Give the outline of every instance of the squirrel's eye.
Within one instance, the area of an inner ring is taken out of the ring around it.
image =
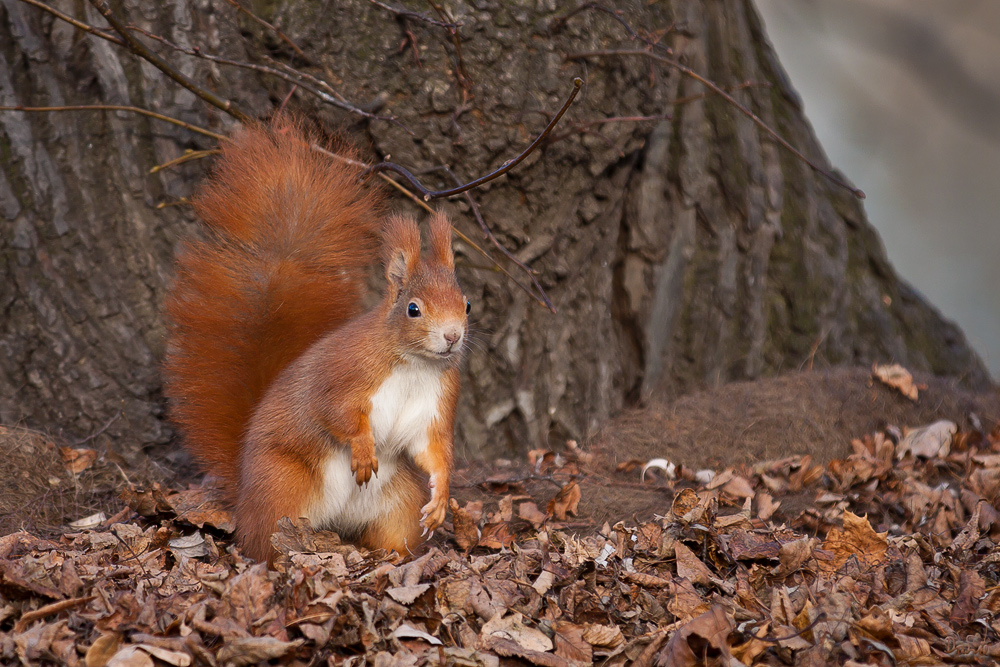
[[[419,306],[415,302],[411,302],[408,306],[407,313],[410,318],[415,318],[420,317],[421,314]]]
[[[469,314],[471,311],[471,302],[467,300],[466,307],[465,312],[466,310],[466,314]]]

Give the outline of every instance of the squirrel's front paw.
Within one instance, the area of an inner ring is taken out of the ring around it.
[[[378,470],[378,461],[375,455],[374,447],[374,443],[362,443],[355,441],[352,445],[351,472],[355,474],[357,484],[361,486],[370,481],[373,474],[377,474]]]
[[[423,534],[433,533],[445,520],[448,503],[447,495],[432,497],[431,501],[422,508],[422,514],[420,522],[424,529]]]

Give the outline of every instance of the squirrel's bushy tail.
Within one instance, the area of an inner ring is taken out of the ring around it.
[[[194,201],[195,209],[208,228],[206,240],[188,243],[178,256],[176,281],[166,301],[169,335],[164,380],[173,420],[180,428],[190,451],[206,470],[223,478],[227,495],[233,498],[239,479],[239,447],[253,410],[274,377],[323,335],[361,312],[368,269],[377,255],[381,202],[371,188],[358,184],[359,169],[313,150],[311,139],[289,121],[243,129],[224,145],[213,175]]]

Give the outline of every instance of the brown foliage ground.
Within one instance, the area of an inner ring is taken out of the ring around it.
[[[918,402],[910,401],[895,390],[873,380],[870,368],[835,368],[830,370],[797,372],[773,378],[730,384],[682,397],[675,401],[629,410],[611,422],[586,448],[596,456],[590,476],[581,481],[583,492],[577,529],[625,519],[648,520],[655,513],[665,513],[673,492],[660,486],[638,484],[639,474],[626,475],[615,472],[618,466],[631,460],[666,459],[696,471],[777,459],[794,455],[809,455],[818,464],[849,455],[851,439],[891,426],[900,427],[950,419],[963,428],[971,428],[970,415],[978,419],[987,431],[1000,420],[1000,393],[979,394],[963,389],[957,380],[917,374],[916,381],[923,387]],[[533,479],[530,465],[511,461],[509,470],[467,463],[458,473],[458,486],[454,493],[462,500],[486,500],[485,492],[503,490],[502,485],[485,485],[485,491],[477,485],[490,477],[529,477],[518,487],[539,499],[552,491],[553,481]]]
[[[622,416],[589,446],[530,452],[526,460],[460,470],[450,522],[413,560],[357,549],[306,525],[286,523],[272,540],[280,553],[276,572],[245,561],[229,544],[230,518],[201,487],[175,492],[159,486],[126,489],[127,506],[114,516],[48,539],[23,531],[0,538],[0,663],[142,665],[348,664],[398,665],[657,665],[994,664],[1000,654],[1000,428],[996,427],[997,395],[968,395],[945,381],[927,380],[917,403],[869,380],[869,370],[798,374],[764,382],[733,385]],[[43,440],[5,431],[23,459],[8,461],[56,481],[6,486],[22,496],[7,506],[45,505],[70,465],[77,484],[102,470],[108,456],[60,452]],[[37,516],[53,523],[68,512],[65,498]],[[652,458],[670,459],[671,475],[656,467],[640,478],[641,465]],[[926,431],[905,429],[947,418]]]

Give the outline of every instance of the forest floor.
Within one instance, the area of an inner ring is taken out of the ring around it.
[[[164,474],[171,464],[133,460],[80,443],[59,449],[41,435],[21,430],[0,431],[6,458],[0,471],[0,615],[0,663],[130,665],[366,664],[533,665],[994,664],[1000,659],[1000,394],[970,394],[953,381],[921,377],[893,388],[873,378],[871,369],[838,369],[730,385],[622,414],[590,442],[529,452],[523,460],[460,461],[453,480],[451,521],[412,559],[358,549],[308,525],[285,523],[272,540],[280,554],[275,570],[244,560],[231,545],[232,520],[207,489]]]

